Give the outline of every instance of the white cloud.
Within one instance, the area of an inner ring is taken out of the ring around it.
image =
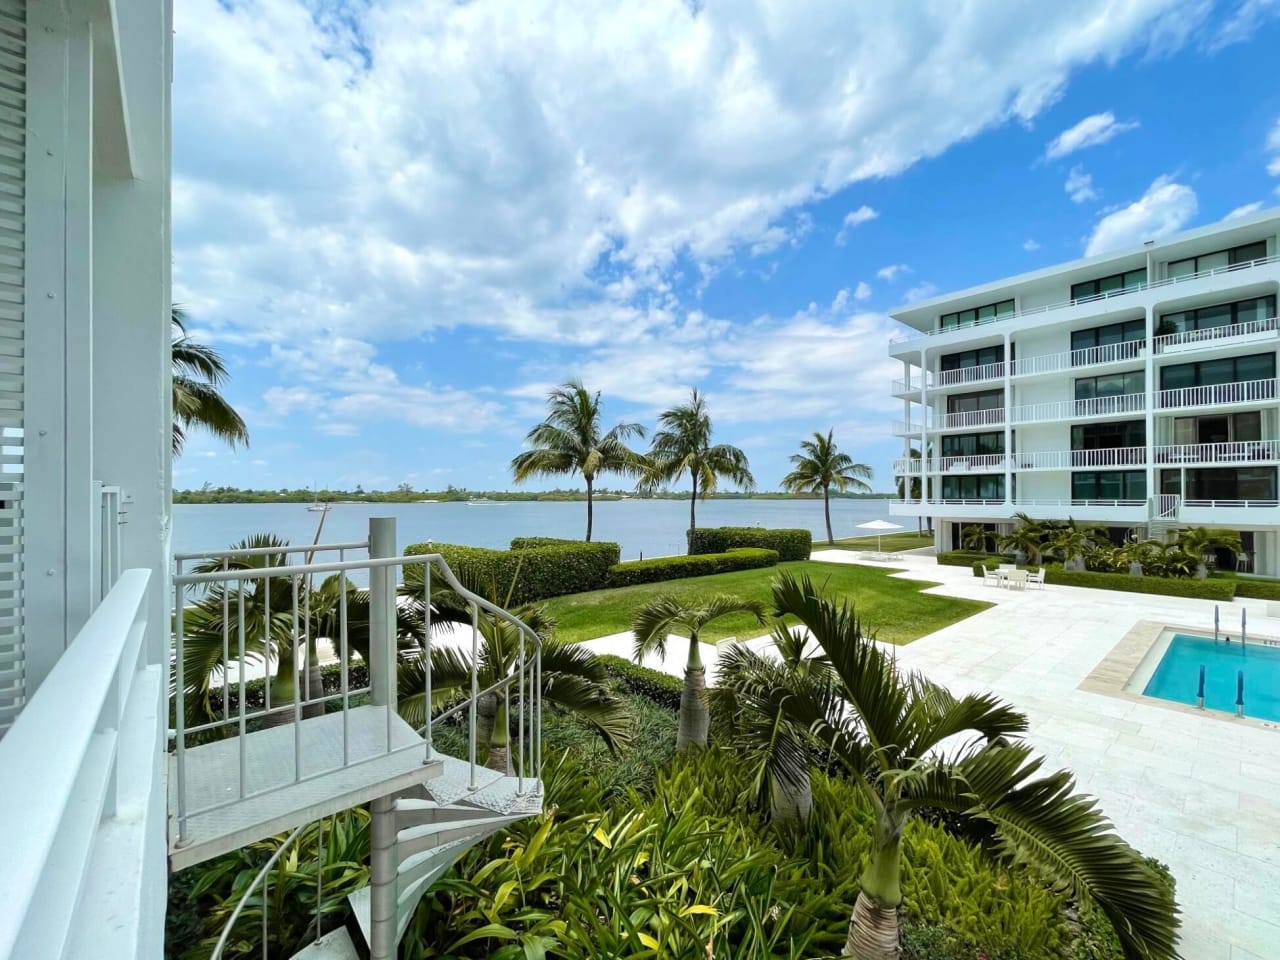
[[[1272,155],[1267,167],[1268,173],[1274,176],[1280,174],[1280,121],[1278,119],[1267,137],[1266,150]]]
[[[1262,209],[1264,205],[1262,201],[1257,201],[1237,207],[1228,213],[1223,219],[1225,221],[1248,216]]]
[[[906,264],[891,264],[877,270],[877,276],[883,280],[893,282],[899,275],[911,272],[911,267]]]
[[[1139,126],[1138,121],[1118,122],[1111,111],[1090,115],[1061,133],[1047,145],[1045,155],[1047,159],[1056,159],[1082,149],[1102,144],[1119,134]]]
[[[1085,173],[1082,166],[1076,165],[1071,168],[1065,181],[1064,188],[1073,202],[1079,204],[1098,198],[1098,193],[1093,184],[1092,175]]]
[[[1041,245],[1035,239],[1029,239],[1024,242],[1023,247],[1024,250],[1030,252],[1034,252],[1039,250]]]
[[[1198,206],[1195,192],[1188,186],[1174,182],[1170,176],[1161,176],[1155,180],[1141,198],[1104,216],[1097,224],[1086,245],[1085,255],[1094,255],[1138,244],[1176,232],[1187,224],[1197,213]]]
[[[878,218],[879,213],[869,206],[865,204],[849,212],[844,218],[841,229],[837,235],[835,241],[837,245],[844,245],[847,241],[848,232],[865,222]]]
[[[621,336],[640,342],[679,325],[676,278],[689,268],[705,278],[738,253],[764,254],[802,240],[809,227],[797,211],[854,183],[896,174],[996,125],[1035,118],[1080,67],[1145,49],[1173,23],[1187,31],[1202,23],[1173,0],[1095,0],[1023,8],[870,6],[819,0],[801,16],[667,0],[641,4],[572,6],[545,2],[437,4],[390,0],[337,13],[305,0],[187,0],[175,6],[175,297],[189,305],[223,343],[279,345],[346,334],[370,343],[411,338],[437,327],[477,326],[503,337],[588,346]],[[937,76],[966,75],[965,83],[938,88]]]
[[[930,282],[924,282],[909,289],[906,293],[904,298],[906,303],[912,303],[926,299],[936,293],[938,289],[934,283]]]
[[[859,301],[864,301],[869,299],[872,295],[872,288],[864,281],[859,281],[853,294],[855,299]]]
[[[1212,52],[1227,46],[1252,39],[1255,32],[1266,20],[1280,14],[1280,3],[1275,0],[1243,0],[1232,15],[1223,22],[1208,47]]]

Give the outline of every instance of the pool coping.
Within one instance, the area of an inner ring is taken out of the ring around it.
[[[1204,636],[1205,628],[1161,622],[1142,620],[1136,623],[1112,648],[1085,678],[1076,686],[1079,690],[1182,713],[1229,723],[1244,724],[1261,729],[1280,730],[1280,723],[1247,716],[1238,717],[1228,712],[1178,703],[1156,697],[1150,697],[1128,689],[1151,652],[1166,631]],[[1275,638],[1257,637],[1269,646],[1276,644]]]

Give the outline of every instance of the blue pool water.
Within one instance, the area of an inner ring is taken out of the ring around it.
[[[1244,716],[1280,722],[1280,648],[1250,642],[1244,647],[1238,642],[1215,641],[1211,638],[1176,634],[1142,693],[1146,696],[1192,705],[1196,705],[1199,671],[1202,664],[1206,669],[1205,708],[1235,713],[1236,707],[1237,671],[1244,672]]]

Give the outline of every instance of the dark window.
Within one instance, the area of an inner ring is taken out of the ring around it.
[[[964,369],[1002,362],[1004,358],[1004,350],[1003,345],[994,346],[945,355],[941,359],[941,371],[947,371]]]
[[[998,455],[1004,453],[1004,435],[1002,431],[977,434],[945,435],[942,439],[942,457],[970,457],[982,455]]]
[[[1270,296],[1161,315],[1156,332],[1161,336],[1176,333],[1251,322],[1275,317],[1276,297]]]
[[[1010,316],[1015,312],[1014,305],[1014,300],[1010,299],[974,308],[941,315],[939,325],[940,329],[945,330],[974,325],[980,322],[986,322]]]
[[[1172,278],[1186,276],[1221,267],[1244,265],[1267,256],[1265,240],[1171,262],[1168,265],[1168,276]]]
[[[1084,471],[1072,473],[1072,498],[1077,500],[1094,499],[1119,500],[1146,500],[1146,471]]]
[[[1168,366],[1161,369],[1161,390],[1168,390],[1188,387],[1275,379],[1275,353],[1266,353],[1233,358],[1220,359]]]
[[[1003,408],[1004,404],[1003,390],[996,390],[950,396],[947,401],[947,413],[960,413]]]
[[[942,491],[943,499],[985,500],[1004,500],[1004,475],[971,475],[969,476],[943,476],[942,481]]]
[[[1084,300],[1114,292],[1140,288],[1147,281],[1147,272],[1144,267],[1122,273],[1074,284],[1071,288],[1071,297],[1073,301]]]
[[[1083,400],[1143,393],[1145,389],[1145,380],[1144,371],[1133,371],[1125,373],[1106,374],[1093,377],[1075,379],[1075,400]]]
[[[1145,421],[1141,420],[1126,421],[1081,425],[1074,425],[1071,429],[1071,450],[1076,451],[1103,449],[1113,449],[1145,446]]]
[[[1277,476],[1275,467],[1231,467],[1223,468],[1186,469],[1186,489],[1183,495],[1190,500],[1276,500]],[[1173,494],[1180,493],[1180,470],[1161,470],[1161,492]]]
[[[1141,344],[1145,342],[1146,334],[1145,320],[1139,319],[1071,332],[1072,365],[1080,365],[1096,362],[1098,358],[1091,353],[1085,352],[1097,347],[1123,343],[1132,344],[1129,348],[1115,351],[1120,354],[1116,359],[1123,359],[1138,356]]]

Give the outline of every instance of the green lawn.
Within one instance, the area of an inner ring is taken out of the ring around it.
[[[934,546],[934,536],[927,532],[921,534],[914,531],[903,531],[883,535],[880,539],[882,549],[899,551]],[[877,547],[877,538],[874,535],[836,539],[835,548],[863,551],[874,551]],[[828,549],[832,547],[825,540],[814,538],[814,549]]]
[[[650,599],[666,592],[687,599],[713,593],[727,593],[769,602],[771,581],[779,570],[808,575],[837,598],[850,597],[866,629],[873,630],[879,639],[904,644],[989,607],[988,603],[923,594],[919,591],[934,584],[890,578],[891,569],[810,561],[781,564],[768,568],[576,594],[552,599],[546,605],[558,622],[558,637],[571,643],[629,630],[634,611]],[[717,621],[702,636],[710,642],[727,637],[752,637],[765,632],[745,615]]]

